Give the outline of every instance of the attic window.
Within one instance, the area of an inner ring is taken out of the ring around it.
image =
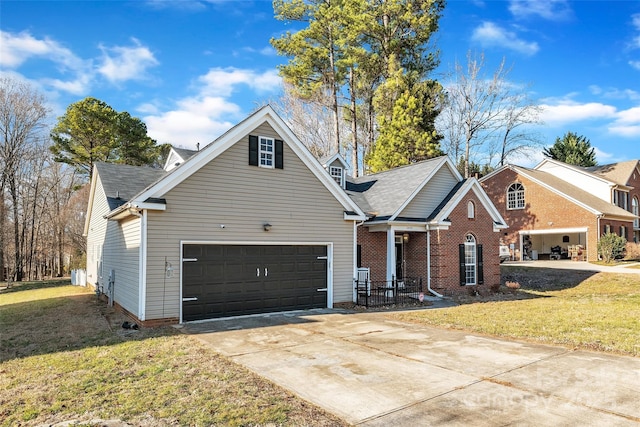
[[[283,169],[283,141],[281,140],[270,137],[251,135],[249,137],[249,165],[267,168]]]
[[[343,168],[332,166],[330,168],[330,174],[333,179],[342,187],[343,185]]]
[[[475,206],[473,202],[474,201],[469,201],[468,204],[467,208],[468,210],[468,219],[474,219],[475,217]]]
[[[274,168],[274,138],[260,137],[259,140],[259,167]]]

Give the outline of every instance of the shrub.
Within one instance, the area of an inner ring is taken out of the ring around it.
[[[640,244],[637,243],[627,242],[625,249],[626,252],[625,259],[630,260],[640,260]]]
[[[626,239],[613,233],[607,233],[600,237],[597,247],[598,254],[605,263],[611,263],[616,257],[620,256],[624,252],[626,243]]]

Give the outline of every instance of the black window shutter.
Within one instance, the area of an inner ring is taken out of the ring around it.
[[[481,244],[477,244],[477,284],[480,285],[484,284],[483,267],[483,249]]]
[[[275,168],[282,169],[283,169],[283,141],[281,140],[277,140],[276,138],[275,143]]]
[[[459,260],[460,268],[459,266],[460,283],[461,287],[466,285],[466,278],[465,257],[465,245],[463,244],[459,244]]]
[[[249,135],[249,165],[256,166],[258,166],[258,137],[255,135]]]

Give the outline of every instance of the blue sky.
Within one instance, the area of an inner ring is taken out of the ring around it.
[[[270,47],[269,39],[293,27],[273,18],[272,1],[202,1],[180,0],[132,1],[4,1],[0,5],[0,73],[31,82],[45,95],[52,107],[52,124],[68,105],[89,96],[101,99],[119,111],[126,111],[144,120],[152,138],[192,149],[197,142],[208,143],[250,113],[255,107],[279,96],[281,85],[276,66],[287,61]],[[434,76],[444,82],[455,61],[466,61],[467,51],[484,52],[487,72],[492,73],[503,58],[512,69],[510,77],[514,84],[528,85],[532,96],[544,109],[544,125],[536,129],[547,146],[569,130],[587,137],[595,148],[600,164],[640,158],[640,1],[566,1],[562,0],[486,1],[452,1],[447,3],[435,41],[441,55],[441,65]],[[542,157],[539,153],[518,162],[528,166]]]

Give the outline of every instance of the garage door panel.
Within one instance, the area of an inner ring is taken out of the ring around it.
[[[183,320],[188,321],[219,317],[299,309],[327,307],[327,292],[316,291],[327,286],[327,261],[316,257],[325,257],[327,253],[327,246],[283,245],[206,245],[190,244],[183,247],[183,258],[197,258],[197,261],[183,263],[183,297],[197,297],[197,301],[183,301]]]

